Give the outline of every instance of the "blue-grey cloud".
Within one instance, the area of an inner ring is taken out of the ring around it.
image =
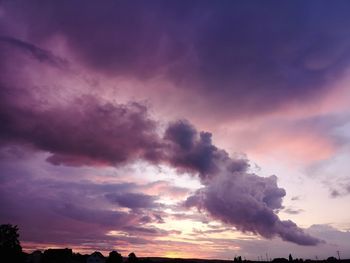
[[[106,195],[106,197],[110,202],[115,203],[122,207],[126,207],[132,209],[146,208],[147,209],[156,207],[160,206],[154,201],[157,199],[157,197],[139,193],[111,193]]]

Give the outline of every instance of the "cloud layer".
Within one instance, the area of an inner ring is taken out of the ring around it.
[[[144,80],[152,78],[163,77],[172,82],[180,89],[186,89],[205,99],[209,96],[211,100],[204,103],[215,111],[230,107],[232,115],[249,114],[259,114],[272,111],[289,103],[305,101],[326,90],[330,81],[339,76],[348,65],[350,53],[350,39],[347,32],[349,5],[343,1],[330,5],[325,1],[297,1],[282,4],[277,1],[271,1],[263,4],[257,1],[252,3],[225,1],[218,3],[204,1],[193,1],[186,3],[154,1],[142,3],[115,1],[107,1],[103,3],[75,1],[49,1],[45,3],[29,3],[25,1],[4,1],[4,18],[8,23],[0,28],[0,33],[4,35],[11,34],[21,38],[25,34],[27,40],[37,43],[51,43],[50,40],[58,36],[64,41],[76,58],[90,68],[111,76],[120,76],[138,78]],[[24,44],[12,38],[11,42],[19,46]]]
[[[317,245],[320,241],[307,235],[291,221],[280,221],[275,211],[280,209],[285,190],[277,187],[276,177],[263,178],[248,172],[248,160],[230,158],[227,152],[212,144],[210,133],[197,131],[188,121],[179,121],[168,124],[163,136],[159,135],[157,123],[149,118],[146,107],[137,103],[131,103],[127,105],[104,103],[95,98],[83,94],[66,105],[43,105],[24,84],[20,88],[2,85],[1,121],[3,124],[0,135],[3,142],[22,144],[29,144],[37,149],[51,153],[47,161],[56,165],[60,164],[78,166],[116,165],[142,159],[155,164],[168,164],[182,172],[188,172],[198,175],[205,187],[187,200],[187,205],[196,206],[207,211],[214,217],[234,226],[241,231],[248,231],[269,238],[278,235],[284,240],[303,245]],[[77,221],[84,218],[91,224],[96,219],[103,224],[119,224],[114,220],[120,217],[122,222],[125,215],[108,212],[80,210],[73,205],[68,205],[61,211]],[[132,209],[142,208],[150,208],[155,205],[153,197],[130,193],[110,194],[106,196],[110,202]],[[20,48],[26,50],[35,48],[31,45],[21,44]],[[41,57],[47,62],[49,55],[34,58],[41,61]],[[11,42],[17,47],[17,42]]]
[[[53,182],[55,195],[45,200],[45,183],[39,187],[43,193],[30,200],[37,205],[37,212],[50,208],[45,220],[52,221],[51,241],[64,239],[64,235],[55,235],[76,229],[76,236],[93,225],[99,226],[93,236],[100,240],[110,231],[121,231],[161,237],[172,232],[158,228],[153,224],[163,224],[169,215],[163,211],[166,206],[158,195],[163,191],[176,198],[188,198],[181,203],[192,212],[198,210],[212,218],[245,233],[252,233],[270,239],[276,236],[299,245],[315,245],[323,243],[320,239],[312,237],[290,220],[282,220],[278,214],[287,191],[277,185],[277,176],[264,177],[252,172],[249,159],[229,156],[235,147],[218,147],[213,141],[212,134],[186,118],[176,121],[161,113],[155,117],[150,106],[153,98],[163,105],[179,102],[171,111],[197,109],[193,113],[204,121],[224,118],[235,120],[249,116],[258,117],[281,110],[280,115],[291,104],[303,104],[300,115],[306,114],[306,103],[325,96],[330,91],[329,84],[342,75],[349,66],[350,42],[348,31],[350,4],[340,1],[331,6],[324,1],[294,1],[286,4],[272,1],[262,4],[257,1],[252,3],[224,1],[219,4],[208,1],[172,2],[153,1],[146,3],[111,1],[102,3],[75,1],[48,1],[44,3],[21,1],[2,1],[0,8],[0,44],[0,147],[16,146],[44,154],[51,169],[120,168],[140,160],[156,166],[167,165],[180,174],[189,173],[201,183],[201,188],[190,195],[188,189],[170,188],[165,181],[147,187],[112,184],[113,190],[104,185],[64,185],[73,192],[81,188],[93,192],[89,200],[96,202],[92,207],[73,198],[66,202],[57,196],[64,187],[58,182]],[[261,148],[286,151],[286,144],[300,156],[312,161],[328,157],[347,140],[334,135],[330,127],[343,125],[349,118],[336,119],[331,115],[296,120],[291,117],[281,122],[270,119],[247,129],[238,130],[244,144],[253,136]],[[35,214],[25,222],[24,215],[10,209],[14,206],[29,213],[22,204],[33,190],[23,182],[19,187],[26,189],[17,201],[11,199],[13,193],[3,186],[1,192],[9,211],[2,219],[11,220],[21,219],[27,229],[26,236],[38,242],[42,236],[29,233],[30,224],[35,222]],[[144,88],[132,87],[136,100],[132,95],[129,103],[122,99],[126,88],[121,83],[120,78],[132,85],[138,81],[145,83]],[[333,189],[332,196],[339,197],[349,193],[348,183]],[[136,101],[139,93],[145,95],[146,101]],[[296,214],[301,210],[285,209],[285,213]],[[5,174],[11,172],[3,161]],[[189,216],[176,211],[179,218]],[[152,241],[138,239],[133,241],[143,243]]]

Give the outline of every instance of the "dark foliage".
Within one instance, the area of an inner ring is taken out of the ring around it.
[[[338,260],[334,257],[332,256],[327,258],[327,262],[335,262]]]
[[[22,248],[20,244],[18,231],[18,227],[16,225],[14,226],[10,224],[2,224],[4,225],[0,225],[0,254],[1,258],[5,260],[7,262],[22,262],[23,260]]]
[[[120,254],[116,251],[113,251],[109,253],[109,257],[107,258],[106,263],[122,263],[123,261],[122,255]]]
[[[274,258],[272,262],[277,263],[286,263],[289,261],[285,258]]]
[[[71,249],[65,248],[67,249],[49,249],[44,252],[43,256],[42,263],[70,263],[72,258],[73,254]]]
[[[138,259],[134,252],[133,252],[129,254],[128,257],[128,263],[137,263],[138,261]]]

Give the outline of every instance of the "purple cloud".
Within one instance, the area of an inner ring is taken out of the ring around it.
[[[249,166],[248,162],[243,159],[231,159],[226,151],[219,149],[214,145],[212,143],[211,139],[212,135],[207,132],[202,132],[198,133],[194,127],[188,121],[178,121],[170,124],[165,132],[164,138],[167,145],[167,153],[166,155],[170,163],[177,168],[194,172],[198,172],[201,179],[204,182],[217,174],[224,167],[233,172],[245,171]]]
[[[19,83],[14,76],[16,68],[10,59],[12,52],[17,56],[27,57],[50,67],[55,66],[59,60],[55,55],[27,42],[10,37],[2,37],[0,45],[6,45],[6,52],[2,52],[0,89],[0,139],[3,144],[29,145],[38,150],[51,154],[47,161],[54,165],[87,166],[110,165],[114,166],[129,163],[141,159],[154,164],[167,164],[179,170],[198,175],[203,187],[187,199],[186,205],[204,210],[212,216],[244,232],[250,232],[269,238],[277,236],[300,245],[316,245],[322,241],[307,234],[293,222],[280,220],[275,210],[281,209],[285,190],[277,186],[277,178],[273,176],[265,178],[248,172],[249,162],[245,159],[231,158],[228,153],[212,144],[211,133],[199,132],[187,121],[170,122],[161,136],[158,123],[149,117],[148,108],[140,103],[132,102],[124,104],[107,102],[82,91],[80,95],[69,99],[69,103],[55,103],[45,98],[51,91],[39,90],[35,82]],[[199,31],[192,40],[190,58],[195,55],[199,64],[191,74],[186,74],[192,63],[170,69],[167,73],[170,78],[184,74],[184,83],[197,82],[199,91],[210,96],[215,100],[223,101],[222,105],[230,104],[243,111],[258,110],[265,111],[292,97],[296,99],[314,92],[314,86],[323,82],[325,74],[330,72],[327,67],[315,71],[295,68],[300,61],[293,58],[277,56],[275,46],[253,46],[264,35],[259,31],[252,36],[246,35],[246,27],[255,9],[247,6],[248,16],[238,25],[234,23],[237,13],[231,16],[232,6],[226,2],[227,11],[218,17],[223,8],[218,6],[212,10],[205,5],[204,15],[216,21],[208,25],[201,15],[192,25]],[[49,10],[53,18],[47,23],[40,21],[46,16],[45,5],[30,9],[21,19],[33,21],[27,34],[39,36],[39,42],[55,32],[66,36],[69,46],[75,50],[79,47],[78,54],[85,63],[106,73],[127,76],[131,75],[152,76],[157,75],[155,71],[161,68],[171,60],[179,60],[189,52],[186,43],[178,42],[178,48],[161,44],[173,42],[178,35],[170,32],[183,32],[184,24],[180,23],[180,28],[174,25],[172,20],[167,20],[162,26],[158,21],[158,15],[162,18],[171,14],[176,24],[180,18],[171,8],[162,13],[156,8],[152,17],[146,15],[148,8],[124,6],[123,2],[109,2],[97,12],[94,4],[81,6],[79,0],[68,7],[64,4],[51,2],[56,7]],[[141,225],[161,219],[147,213],[114,211],[107,208],[111,201],[121,206],[133,209],[142,208],[155,209],[155,197],[128,192],[108,192],[101,195],[110,202],[99,209],[88,207],[88,203],[77,204],[72,196],[56,191],[45,200],[44,195],[48,191],[43,189],[42,195],[31,199],[38,213],[47,208],[49,212],[40,222],[48,221],[46,228],[54,226],[63,232],[65,223],[74,226],[81,224],[81,229],[96,224],[100,234],[113,229],[155,234],[162,232]],[[3,202],[9,210],[2,219],[20,221],[28,226],[32,222],[39,230],[41,225],[35,223],[36,214],[26,218],[24,211],[30,212],[23,204],[32,189],[28,188],[20,194],[16,200],[11,200],[12,193],[2,187]],[[23,9],[17,4],[13,6],[6,4],[7,12],[23,13]],[[272,21],[263,32],[268,36],[274,31],[276,22]],[[159,43],[159,50],[165,49],[164,53],[145,52]],[[141,15],[130,16],[122,11],[127,7]],[[150,27],[156,24],[155,33],[161,33],[153,39],[148,34],[153,32]],[[39,33],[31,31],[37,23],[42,25]],[[289,33],[296,33],[293,24],[284,43],[289,41]],[[232,52],[223,54],[221,50],[229,50],[226,45],[232,46]],[[175,4],[174,7],[186,10],[191,14],[192,10]],[[236,35],[229,34],[232,24],[236,29]],[[75,12],[82,8],[86,11],[77,17]],[[280,67],[283,60],[289,61],[286,68]],[[109,41],[102,41],[99,34],[106,35]],[[91,12],[98,15],[90,21]],[[185,14],[183,18],[189,19],[194,16]],[[220,41],[213,41],[217,33]],[[303,45],[297,49],[306,52]],[[20,74],[30,74],[19,69]],[[253,44],[251,51],[245,49]],[[273,84],[266,80],[274,78]],[[151,58],[160,56],[159,61]],[[107,18],[100,21],[99,16]],[[57,221],[64,217],[63,223]],[[11,188],[14,193],[19,189]],[[268,12],[259,18],[265,18]],[[121,13],[116,16],[115,10]],[[142,41],[138,41],[140,33]],[[54,183],[54,188],[60,186]],[[91,42],[91,38],[98,42]]]
[[[6,35],[12,32],[11,39],[25,31],[27,41],[42,43],[58,35],[62,37],[71,51],[88,67],[108,75],[147,79],[162,76],[176,84],[180,90],[185,87],[206,98],[210,97],[205,104],[213,110],[227,108],[231,109],[230,114],[259,114],[272,111],[286,102],[305,100],[324,91],[330,79],[339,75],[349,64],[350,48],[350,38],[346,33],[349,22],[349,5],[344,2],[330,4],[326,1],[296,2],[281,4],[275,1],[262,4],[258,0],[253,3],[226,1],[220,3],[193,1],[187,3],[154,1],[144,4],[131,1],[105,1],[101,3],[90,1],[49,1],[44,4],[24,1],[4,1],[3,8],[7,23],[0,28],[0,33]],[[10,40],[17,45],[23,45],[23,42]]]
[[[211,134],[202,132],[198,134],[194,127],[185,121],[181,121],[176,123],[171,124],[165,133],[165,140],[171,142],[170,147],[170,163],[176,167],[188,169],[198,173],[205,186],[187,199],[185,205],[189,207],[194,206],[207,211],[213,216],[228,224],[234,225],[238,230],[252,232],[268,238],[278,235],[284,240],[293,242],[302,245],[316,245],[321,241],[306,234],[291,221],[281,221],[276,214],[275,211],[282,208],[282,198],[286,195],[285,190],[277,186],[277,177],[273,176],[266,178],[248,173],[249,164],[247,160],[241,159],[233,159],[223,150],[216,148],[211,142]]]
[[[163,138],[157,135],[157,123],[147,117],[147,107],[134,103],[127,105],[102,104],[94,98],[82,96],[75,104],[57,108],[42,109],[22,104],[16,104],[18,97],[13,96],[17,92],[6,94],[6,88],[1,90],[4,95],[0,116],[4,125],[0,135],[3,140],[12,143],[29,143],[41,150],[49,152],[53,155],[46,160],[54,164],[96,165],[100,163],[113,165],[131,162],[137,159],[144,159],[156,164],[161,163],[169,164],[175,168],[198,174],[201,182],[206,186],[187,200],[187,206],[196,206],[207,211],[214,217],[234,226],[239,230],[252,232],[268,238],[279,235],[282,239],[304,245],[315,245],[321,241],[307,235],[292,222],[281,221],[273,211],[280,208],[285,191],[277,186],[275,177],[265,178],[248,173],[249,164],[247,160],[230,158],[227,152],[212,144],[210,133],[204,132],[198,133],[194,127],[186,121],[179,121],[170,124],[166,130]],[[112,222],[132,221],[133,215],[108,211],[88,210],[64,204],[55,211],[71,219],[93,224],[97,223],[108,226],[116,226]],[[153,197],[129,193],[117,194],[111,193],[105,196],[119,205],[133,209],[151,207],[155,204]]]
[[[3,94],[8,91],[3,87],[2,92],[0,119],[3,125],[0,133],[0,137],[14,143],[30,143],[43,150],[53,153],[47,160],[53,164],[84,165],[89,165],[101,163],[116,164],[133,159],[141,158],[150,160],[157,159],[159,145],[155,131],[155,122],[148,118],[146,108],[140,104],[134,103],[127,105],[114,105],[106,103],[101,103],[89,96],[84,96],[76,100],[70,105],[66,107],[54,108],[43,110],[27,105],[18,105],[14,102],[21,94],[12,89],[11,95]]]
[[[130,190],[136,191],[146,186],[129,183],[112,184],[108,183],[98,183],[86,181],[73,182],[67,178],[55,179],[48,176],[43,179],[41,174],[31,170],[26,166],[22,167],[15,162],[11,164],[1,159],[0,164],[2,172],[0,190],[0,205],[6,212],[0,214],[0,221],[18,224],[21,230],[21,241],[31,242],[63,244],[77,246],[89,243],[96,243],[117,244],[125,242],[133,244],[140,241],[131,239],[125,240],[120,236],[106,235],[111,231],[120,231],[138,235],[142,232],[142,236],[164,236],[170,233],[164,230],[149,226],[149,224],[158,223],[160,219],[157,207],[150,207],[127,212],[119,209],[108,201],[104,196],[117,192],[127,195]],[[65,172],[60,166],[62,178]],[[71,170],[75,168],[67,168]]]
[[[126,207],[132,209],[146,208],[151,208],[159,206],[159,205],[155,203],[156,198],[157,197],[144,194],[136,193],[126,193],[122,194],[107,194],[106,197],[110,202],[115,203],[122,207]]]
[[[207,211],[210,215],[228,224],[235,226],[240,231],[258,234],[266,238],[271,238],[278,234],[282,239],[301,245],[315,245],[321,242],[319,239],[312,237],[305,233],[291,221],[281,221],[275,212],[278,209],[282,208],[282,199],[285,195],[285,190],[277,187],[277,178],[273,176],[265,178],[245,172],[241,172],[231,173],[227,172],[213,178],[211,182],[191,196],[186,200],[185,205],[189,207],[197,207],[198,209]]]
[[[42,62],[44,62],[56,67],[61,68],[63,69],[68,67],[68,62],[60,57],[56,56],[49,51],[40,48],[34,45],[24,41],[15,38],[3,36],[0,36],[0,42],[7,44],[11,47],[17,49],[21,52],[26,52],[31,55],[36,59]],[[2,48],[7,48],[3,46],[2,46]]]

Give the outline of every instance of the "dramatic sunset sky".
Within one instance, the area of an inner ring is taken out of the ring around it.
[[[230,259],[239,255],[248,259],[283,257],[325,258],[333,255],[350,258],[350,1],[280,1],[76,1],[0,0],[0,223],[18,224],[20,231],[20,240],[25,251],[68,246],[77,252],[88,253],[98,250],[105,254],[114,249],[126,256],[133,251],[139,256],[193,257]]]

